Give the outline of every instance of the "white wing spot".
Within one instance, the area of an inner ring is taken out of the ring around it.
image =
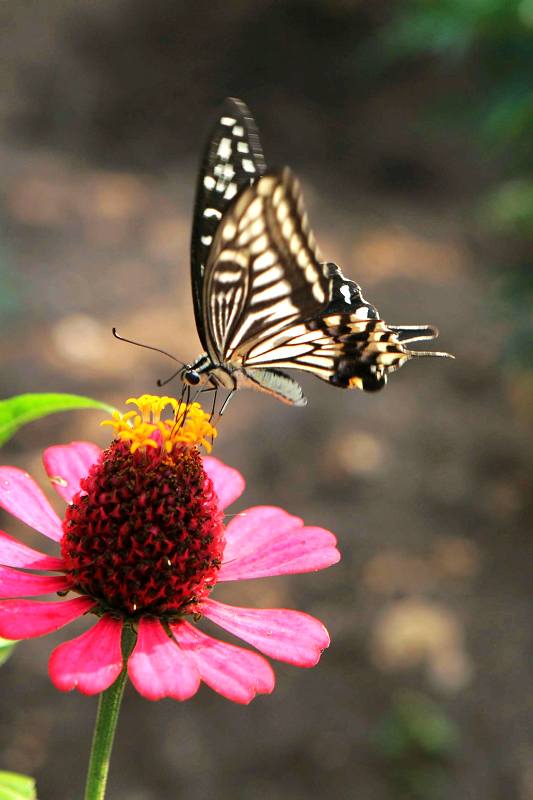
[[[351,296],[350,289],[348,285],[345,285],[341,286],[339,291],[343,296],[345,300],[348,305],[351,301]]]
[[[279,266],[274,266],[264,271],[253,280],[253,284],[254,288],[265,286],[278,280],[282,278],[284,274],[283,269]],[[258,261],[254,262],[254,268],[257,262]]]
[[[297,257],[297,261],[298,265],[302,268],[304,268],[308,265],[309,261],[309,257],[307,251],[302,247],[298,253]]]
[[[263,352],[259,353],[254,349],[247,360],[248,363],[258,363],[284,360],[291,361],[296,357],[310,353],[311,349],[309,345],[304,344],[295,346],[292,345],[284,346]]]
[[[223,137],[220,141],[217,151],[217,155],[224,160],[228,160],[231,156],[232,149],[231,148],[231,139]]]
[[[261,198],[257,197],[250,205],[246,212],[246,216],[249,222],[250,221],[259,217],[262,211],[263,205]]]
[[[205,236],[201,236],[201,243],[207,246],[211,244],[212,243],[213,237],[210,235],[203,235]]]
[[[322,288],[318,282],[315,282],[312,288],[313,295],[317,301],[321,303],[325,302],[325,294]]]
[[[225,116],[220,119],[221,124],[225,126],[232,126],[236,123],[236,119],[229,117]]]
[[[317,272],[315,266],[311,263],[309,263],[306,268],[305,271],[305,277],[307,281],[311,282],[315,282],[317,278]]]
[[[243,157],[242,161],[242,165],[244,170],[249,173],[255,173],[255,167],[253,163],[250,159],[244,159]]]
[[[287,203],[283,201],[279,205],[276,212],[277,214],[277,218],[281,224],[287,217],[289,213],[289,208]]]
[[[292,254],[296,256],[302,248],[301,247],[301,242],[300,238],[298,234],[294,233],[290,238],[289,247]],[[307,258],[304,262],[307,263]]]
[[[275,190],[273,194],[272,200],[274,205],[277,206],[280,202],[282,199],[284,192],[283,187],[279,185],[278,185]]]
[[[244,130],[242,126],[239,126],[235,125],[234,129],[233,127],[233,132],[234,136],[238,137],[242,137],[244,134]]]
[[[283,280],[273,286],[266,289],[258,293],[252,297],[252,306],[266,301],[271,301],[288,295],[290,291],[290,286],[287,281]]]
[[[224,193],[224,198],[228,200],[232,199],[237,193],[237,185],[234,183],[230,183],[227,187]]]
[[[224,181],[231,181],[235,174],[234,168],[231,164],[227,163],[225,164],[216,164],[214,170],[214,174]]]
[[[313,355],[306,355],[305,361],[310,364],[315,365],[319,367],[323,367],[327,368],[331,366],[331,359],[325,356]]]
[[[261,178],[256,185],[256,189],[258,194],[262,196],[267,196],[271,194],[273,186],[275,185],[276,180],[272,175],[268,175]]]
[[[204,178],[203,183],[204,187],[208,190],[210,190],[214,189],[216,183],[215,179],[211,176],[206,175]]]
[[[223,169],[222,174],[225,179],[229,181],[233,178],[235,174],[235,170],[231,164],[226,164]]]
[[[240,269],[235,271],[230,271],[220,272],[222,271],[217,272],[216,279],[217,283],[223,284],[227,284],[236,283],[240,281],[242,273]]]
[[[216,217],[214,218],[220,219],[222,216],[221,212],[216,209],[212,208],[205,208],[203,214],[204,217],[209,218]]]
[[[289,240],[294,230],[294,221],[289,217],[282,223],[282,235],[288,240]]]
[[[276,257],[274,251],[268,250],[256,258],[253,263],[254,270],[260,271],[268,268],[274,265],[276,261]]]
[[[241,153],[245,153],[245,154],[249,153],[249,147],[247,143],[247,142],[242,141],[237,143],[237,151]]]
[[[263,219],[259,216],[251,225],[250,230],[252,237],[256,237],[263,233],[265,225]]]
[[[268,246],[268,240],[267,236],[263,234],[257,238],[251,243],[250,247],[250,251],[252,255],[260,255]]]
[[[368,308],[364,306],[359,308],[354,312],[355,317],[359,318],[360,319],[369,319]],[[342,288],[346,288],[348,287],[344,287]]]
[[[244,247],[250,243],[251,237],[251,232],[249,226],[243,230],[243,231],[239,233],[239,236],[236,244],[240,247]]]
[[[228,222],[223,229],[223,238],[227,241],[233,239],[236,233],[236,226],[233,222]]]

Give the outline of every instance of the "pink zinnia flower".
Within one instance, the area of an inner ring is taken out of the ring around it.
[[[49,673],[56,688],[96,695],[113,684],[123,668],[121,641],[125,625],[136,632],[136,643],[127,663],[128,675],[140,694],[153,701],[168,696],[182,701],[196,694],[201,681],[233,702],[249,703],[257,693],[271,693],[275,682],[272,666],[258,653],[215,639],[192,624],[204,617],[272,658],[303,667],[314,666],[329,643],[327,631],[317,619],[295,610],[234,607],[209,598],[216,583],[319,570],[339,561],[334,535],[324,529],[304,526],[301,520],[276,507],[253,507],[224,524],[222,512],[243,493],[244,480],[238,472],[212,457],[201,458],[196,445],[214,433],[198,405],[188,407],[186,420],[163,422],[159,416],[164,405],[173,404],[177,417],[183,411],[173,400],[144,397],[136,401],[143,415],[115,415],[116,440],[104,451],[86,441],[47,448],[42,458],[53,487],[68,504],[63,522],[28,473],[14,467],[0,467],[0,506],[61,546],[61,557],[46,556],[0,531],[0,598],[0,623],[0,636],[10,639],[32,638],[55,631],[85,614],[96,614],[98,622],[80,636],[57,647],[50,656]],[[71,599],[47,602],[19,599],[52,593],[77,595]],[[39,575],[35,571],[56,572],[57,576]]]

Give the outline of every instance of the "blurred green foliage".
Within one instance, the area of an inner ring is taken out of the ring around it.
[[[449,766],[459,747],[459,735],[456,726],[436,703],[422,694],[410,691],[401,691],[393,699],[390,711],[377,730],[374,740],[376,750],[385,762],[387,776],[394,789],[395,795],[416,800],[438,800],[446,795],[449,782]]]
[[[11,655],[17,643],[16,641],[4,639],[5,638],[0,637],[0,666],[2,666],[8,659]]]
[[[512,325],[512,346],[506,347],[510,365],[520,368],[533,366],[529,342],[533,325],[533,0],[405,0],[384,33],[385,51],[394,59],[432,55],[450,70],[462,70],[469,78],[468,92],[459,94],[448,107],[448,125],[452,114],[469,132],[483,154],[500,166],[501,177],[481,200],[478,218],[487,232],[507,236],[514,240],[509,265],[499,269],[498,289],[509,304],[507,315]]]
[[[515,178],[496,188],[489,204],[491,221],[497,221],[499,227],[533,235],[533,0],[406,0],[384,33],[387,52],[397,58],[432,54],[453,70],[454,64],[468,75],[472,87],[466,94],[458,97],[454,107],[459,119],[467,121],[479,144],[493,156],[500,155],[509,178]]]
[[[4,771],[0,771],[0,800],[37,800],[35,780],[33,778],[13,772]]]
[[[112,406],[91,398],[76,395],[60,393],[29,393],[0,400],[0,447],[6,442],[24,425],[54,413],[71,410],[86,409],[101,409],[111,414],[114,410]]]

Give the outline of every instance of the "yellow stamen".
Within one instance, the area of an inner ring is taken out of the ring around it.
[[[160,448],[169,455],[176,445],[183,444],[194,446],[202,445],[209,453],[212,448],[212,441],[217,435],[217,431],[210,421],[209,416],[196,401],[191,404],[181,403],[174,398],[166,396],[162,397],[146,395],[136,398],[129,398],[126,403],[136,405],[138,411],[131,410],[123,414],[114,410],[111,419],[100,424],[109,425],[114,429],[116,438],[130,442],[132,453],[140,448],[147,447]],[[167,408],[172,409],[172,417],[165,419],[160,418]]]

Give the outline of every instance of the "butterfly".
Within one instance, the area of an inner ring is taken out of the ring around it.
[[[241,100],[228,98],[208,141],[198,179],[191,242],[191,280],[195,320],[204,353],[181,370],[183,385],[227,389],[231,394],[244,386],[263,391],[286,403],[302,407],[307,401],[299,384],[282,370],[295,369],[311,373],[334,386],[374,391],[386,385],[388,375],[413,358],[423,356],[448,356],[444,353],[411,350],[406,346],[415,341],[436,338],[437,330],[430,325],[390,326],[381,319],[377,309],[363,298],[359,285],[345,277],[336,263],[323,262],[309,224],[299,183],[289,167],[278,171],[267,169],[257,127],[249,110]]]

